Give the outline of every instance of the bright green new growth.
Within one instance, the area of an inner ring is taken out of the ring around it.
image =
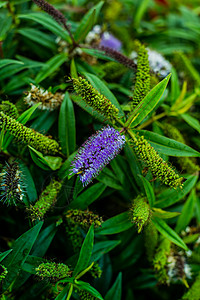
[[[35,204],[34,206],[29,206],[31,207],[27,210],[30,212],[30,216],[33,221],[39,219],[39,220],[44,218],[44,216],[51,207],[55,204],[57,196],[61,188],[62,184],[59,182],[55,180],[52,180],[50,183],[42,193],[39,199]]]
[[[164,284],[168,282],[169,278],[168,274],[167,273],[167,260],[171,250],[171,243],[168,239],[164,238],[163,238],[158,248],[157,249],[153,262],[154,269],[156,273],[159,283]]]
[[[188,292],[185,293],[182,298],[184,300],[199,300],[200,298],[200,272],[198,276],[197,276],[195,281],[191,287],[188,291]]]
[[[141,160],[145,162],[148,167],[151,171],[154,177],[158,178],[160,180],[165,184],[175,189],[179,187],[182,188],[183,184],[182,186],[183,177],[179,177],[179,176],[159,155],[156,151],[144,137],[144,136],[136,136],[133,138],[134,144],[134,148],[136,153]]]
[[[145,50],[145,46],[140,44],[139,47],[138,51],[137,64],[136,83],[135,84],[132,102],[132,108],[134,109],[148,93],[150,90],[150,70],[148,58],[148,54],[146,48]]]
[[[115,122],[115,118],[117,118],[119,110],[111,103],[111,101],[101,94],[94,88],[93,88],[91,84],[89,84],[87,80],[83,78],[79,77],[78,79],[74,78],[73,79],[73,85],[75,90],[79,96],[81,96],[84,101],[98,112],[114,123]]]
[[[4,265],[0,265],[0,282],[5,278],[8,272],[6,267]]]
[[[70,219],[70,221],[79,226],[85,229],[88,229],[93,223],[95,228],[100,227],[103,221],[102,218],[92,212],[88,210],[84,211],[76,209],[72,210],[68,210],[65,216],[67,218],[65,219]]]
[[[144,232],[145,246],[147,258],[150,261],[148,262],[152,262],[154,255],[155,251],[158,241],[158,232],[156,228],[153,223],[154,222],[149,222],[149,224],[144,228]]]
[[[71,273],[71,272],[68,266],[62,263],[48,262],[47,263],[43,263],[38,266],[35,270],[36,270],[36,275],[40,277],[42,279],[48,279],[52,281],[56,281],[61,279],[63,278],[70,277]]]
[[[20,116],[19,115],[18,111],[15,105],[9,101],[2,101],[2,103],[0,105],[0,111],[1,111],[12,118],[16,119]]]
[[[151,216],[151,212],[149,204],[147,203],[145,198],[139,195],[136,199],[133,200],[131,208],[130,207],[131,213],[131,219],[133,223],[135,223],[138,229],[138,233],[140,233],[143,228],[143,227],[147,225],[149,221]]]
[[[184,144],[185,144],[185,141],[182,135],[178,129],[172,125],[168,123],[167,123],[165,124],[164,125],[164,131],[165,133],[168,137],[173,139]],[[178,157],[177,160],[179,164],[182,168],[182,169],[187,171],[189,173],[193,173],[197,171],[199,171],[199,166],[194,163],[189,157]]]
[[[6,115],[2,112],[0,112],[0,129],[4,128],[5,130],[10,132],[10,134],[14,136],[18,142],[20,142],[26,145],[30,145],[31,146],[37,150],[45,154],[54,154],[58,153],[60,149],[59,145],[56,141],[45,136],[35,131],[34,130],[23,125],[14,119]]]

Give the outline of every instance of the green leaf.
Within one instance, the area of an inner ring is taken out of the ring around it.
[[[77,151],[76,151],[67,158],[61,167],[58,172],[58,176],[62,179],[63,179],[69,176],[71,165],[71,164],[74,159],[76,155]]]
[[[59,138],[62,149],[62,151],[67,157],[75,151],[76,143],[76,135],[75,118],[73,104],[70,98],[68,93],[66,92],[65,96],[60,109],[58,125],[58,130]]]
[[[28,197],[30,203],[31,203],[35,202],[37,198],[38,198],[36,189],[35,184],[32,177],[30,172],[28,168],[23,161],[20,161],[19,166],[21,167],[19,167],[22,173],[22,178],[24,178],[25,186],[25,191]]]
[[[29,255],[26,260],[24,264],[22,266],[22,270],[28,273],[32,274],[36,274],[36,272],[35,268],[37,268],[39,264],[40,264],[44,262],[44,259],[40,257]]]
[[[55,170],[59,169],[62,163],[62,158],[60,157],[48,156],[44,156],[43,154],[32,147],[28,145],[30,153],[33,160],[36,164],[36,165],[45,170],[51,170],[55,171]]]
[[[182,114],[181,115],[181,116],[189,125],[200,133],[200,122],[195,118],[186,113]]]
[[[170,73],[169,75],[154,87],[138,105],[128,119],[125,124],[125,127],[129,127],[130,123],[132,128],[138,125],[153,109],[157,104],[163,94],[165,90],[171,75]]]
[[[180,92],[179,79],[175,68],[172,67],[171,72],[172,73],[171,80],[171,102],[174,103],[177,99],[180,94],[181,90]]]
[[[45,33],[34,28],[22,28],[24,29],[19,29],[17,32],[26,38],[31,39],[33,41],[38,43],[43,46],[53,50],[56,50],[56,45],[54,39]]]
[[[21,15],[17,16],[21,19],[23,19],[32,20],[40,24],[56,35],[61,37],[62,39],[68,41],[66,42],[71,42],[71,40],[67,31],[54,20],[48,15],[44,13],[32,13],[28,14]]]
[[[168,239],[172,242],[185,250],[188,250],[188,248],[183,241],[173,229],[167,225],[167,223],[161,219],[154,216],[152,219],[152,221],[159,232]]]
[[[180,215],[180,214],[181,213],[177,212],[166,211],[159,208],[153,208],[153,216],[155,216],[162,219],[166,219],[173,218]]]
[[[99,198],[106,188],[106,185],[102,183],[97,183],[91,186],[92,187],[87,188],[87,190],[82,193],[74,200],[69,204],[68,208],[72,208],[74,209],[76,208],[81,209],[85,209],[97,199]]]
[[[134,16],[134,22],[133,20],[134,26],[134,30],[137,30],[141,22],[141,20],[145,12],[146,11],[149,4],[149,1],[147,0],[141,0],[138,4],[137,10]]]
[[[101,182],[105,184],[107,186],[118,190],[122,190],[122,187],[120,183],[117,178],[110,169],[106,168],[105,168],[101,171],[100,175],[98,175],[96,179]]]
[[[75,62],[74,57],[71,61],[70,68],[70,73],[72,78],[78,78],[78,75]]]
[[[39,83],[49,76],[54,72],[59,69],[60,65],[61,66],[65,61],[66,63],[67,55],[66,53],[62,53],[55,55],[55,56],[48,60],[37,75],[35,79],[35,81],[37,84]]]
[[[16,64],[23,65],[24,63],[23,62],[12,59],[1,59],[0,62],[0,68],[4,68],[2,67],[12,64]]]
[[[137,131],[140,135],[145,137],[156,150],[161,153],[166,155],[173,156],[195,157],[199,157],[200,153],[199,152],[184,144],[169,138],[163,136],[156,133],[145,130],[141,130]]]
[[[0,263],[3,259],[4,261],[4,259],[9,253],[13,251],[13,249],[11,249],[6,251],[5,251],[1,253],[0,254]]]
[[[100,293],[88,283],[87,282],[79,281],[75,280],[75,286],[82,290],[84,290],[88,292],[93,296],[97,298],[97,299],[104,300]]]
[[[41,222],[40,222],[32,228],[23,234],[13,243],[12,248],[13,250],[11,254],[5,259],[4,264],[7,268],[8,272],[8,274],[5,279],[3,285],[3,291],[7,290],[12,283],[16,278],[22,266],[30,252],[33,245],[36,239],[43,224],[42,220]]]
[[[42,259],[49,247],[56,233],[57,229],[55,223],[53,223],[40,232],[32,248],[31,253],[32,257],[33,256],[38,258],[33,258],[33,262],[35,263],[38,261],[43,260],[40,262],[44,262],[44,259]],[[30,264],[29,266],[30,261],[27,261],[28,257],[25,262],[27,264],[26,266],[22,265],[23,270],[20,272],[16,280],[15,280],[13,288],[17,290],[19,287],[23,286],[30,276],[30,274],[26,273],[24,270],[26,267],[29,268],[29,272],[31,268]],[[40,258],[37,257],[39,256]]]
[[[71,99],[79,106],[88,113],[94,118],[100,121],[101,122],[106,123],[105,117],[96,111],[90,106],[86,105],[85,101],[79,96],[75,95],[71,95]]]
[[[56,300],[66,300],[66,297],[68,293],[69,289],[69,285],[66,285],[62,291],[60,293],[55,299]]]
[[[152,206],[153,208],[155,201],[155,196],[154,191],[149,181],[144,177],[140,175],[139,175],[141,178],[142,179],[146,194],[148,200],[151,208]]]
[[[75,276],[79,274],[87,268],[89,264],[92,253],[94,241],[94,226],[92,225],[89,230],[85,238],[82,246],[80,251],[79,258],[73,273],[73,276]]]
[[[127,142],[124,148],[124,149],[126,156],[127,157],[131,172],[138,186],[139,187],[143,189],[141,190],[145,190],[143,188],[143,182],[140,176],[141,175],[142,177],[142,169],[141,164],[138,159],[133,149]],[[137,187],[135,188],[137,192],[138,194],[139,192],[139,191]]]
[[[186,183],[185,181],[183,187],[184,188],[177,190],[167,189],[163,192],[158,195],[157,200],[155,206],[161,208],[169,207],[182,199],[188,194],[195,185],[197,181],[198,177],[199,176],[193,175],[188,176]]]
[[[84,40],[89,31],[90,31],[96,22],[97,18],[104,3],[103,1],[100,1],[98,4],[93,7],[85,14],[80,23],[75,33],[74,37],[77,42],[78,43],[79,43]]]
[[[121,107],[113,93],[112,93],[104,83],[104,82],[99,79],[98,77],[93,74],[88,73],[84,72],[83,75],[89,80],[91,84],[98,92],[102,94],[111,101],[111,102],[115,107],[119,109],[119,116],[124,116],[124,113]]]
[[[104,255],[109,252],[113,249],[122,242],[119,240],[112,240],[110,241],[104,241],[95,243],[92,254],[90,262],[97,261]],[[96,234],[96,231],[95,232]]]
[[[22,113],[17,120],[19,122],[24,125],[27,123],[34,112],[41,103],[42,102],[39,102]]]
[[[193,189],[190,194],[188,198],[183,207],[180,217],[178,219],[177,224],[175,229],[177,232],[181,232],[182,229],[183,231],[190,222],[193,216],[195,204],[196,202],[196,196],[195,189]]]
[[[102,226],[96,229],[95,231],[96,233],[101,235],[114,234],[122,232],[132,227],[133,226],[133,222],[132,224],[131,221],[129,217],[129,212],[126,212],[122,213],[109,219],[102,223]]]
[[[113,300],[113,299],[117,300],[121,300],[122,294],[122,273],[120,272],[116,280],[111,288],[107,293],[105,297],[105,300]]]

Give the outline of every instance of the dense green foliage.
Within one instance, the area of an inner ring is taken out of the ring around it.
[[[200,189],[199,172],[200,142],[200,1],[162,0],[115,0],[105,1],[69,0],[2,0],[0,4],[0,204],[1,208],[0,221],[1,228],[0,241],[0,292],[2,300],[67,299],[136,300],[151,299],[157,300],[177,299],[200,300]],[[94,179],[88,184],[87,176]],[[109,137],[109,130],[115,133]]]

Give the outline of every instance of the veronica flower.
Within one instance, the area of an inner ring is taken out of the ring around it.
[[[172,65],[158,52],[154,50],[147,48],[148,52],[149,65],[151,70],[155,73],[161,78],[163,78],[167,76],[171,71]],[[136,64],[137,62],[137,52],[133,51],[130,55],[130,59],[131,57]]]
[[[111,34],[108,32],[104,32],[101,37],[100,47],[101,46],[108,47],[113,49],[119,51],[121,50],[122,44],[120,40],[119,40]]]
[[[72,174],[79,174],[79,177],[84,186],[85,186],[91,182],[93,178],[97,177],[99,173],[121,150],[125,143],[125,135],[121,136],[119,132],[112,127],[108,126],[103,128],[95,134],[88,139],[82,146],[79,150],[77,155],[76,155],[75,159],[72,163]]]

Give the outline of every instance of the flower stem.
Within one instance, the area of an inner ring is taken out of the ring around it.
[[[153,116],[148,120],[136,128],[139,130],[140,130],[148,126],[155,121],[160,119],[166,116],[166,112],[164,112],[156,116]]]
[[[70,284],[70,287],[68,295],[66,299],[67,300],[69,300],[71,297],[73,290],[73,284]]]

